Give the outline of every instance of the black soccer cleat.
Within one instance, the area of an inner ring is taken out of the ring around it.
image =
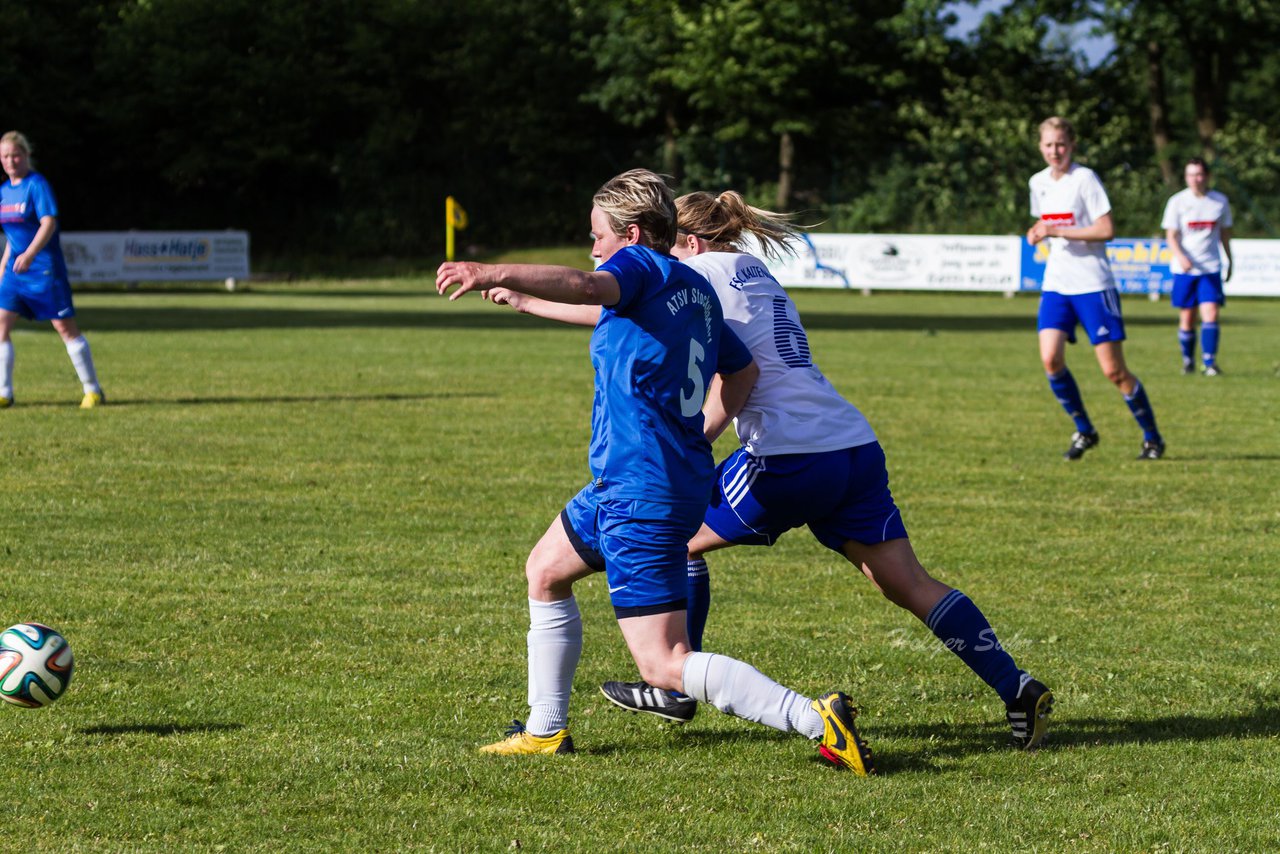
[[[1215,364],[1208,364],[1202,370],[1202,374],[1207,377],[1214,377],[1222,375],[1221,369]]]
[[[1071,461],[1080,459],[1086,451],[1098,445],[1100,438],[1098,432],[1075,432],[1072,436],[1070,448],[1064,453],[1064,459]]]
[[[633,682],[609,681],[601,685],[601,693],[614,704],[627,711],[648,713],[682,725],[693,719],[697,709],[697,702],[694,698],[678,693],[655,688],[643,681]]]
[[[1012,729],[1013,740],[1016,746],[1024,750],[1036,748],[1044,742],[1047,736],[1048,717],[1053,711],[1054,698],[1052,692],[1044,685],[1023,672],[1016,700],[1012,703],[1006,705],[1006,717]]]
[[[1165,443],[1161,440],[1155,441],[1144,441],[1142,447],[1141,451],[1137,458],[1139,460],[1156,460],[1161,459],[1165,451]]]

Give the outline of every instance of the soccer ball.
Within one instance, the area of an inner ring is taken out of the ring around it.
[[[0,699],[15,705],[31,708],[38,708],[50,704],[62,695],[70,683],[74,667],[72,651],[64,637],[56,631],[40,623],[20,623],[9,628],[0,635]]]

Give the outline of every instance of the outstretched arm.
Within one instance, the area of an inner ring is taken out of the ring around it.
[[[574,305],[550,301],[531,296],[501,287],[481,292],[484,298],[496,304],[505,304],[522,313],[575,325],[595,327],[599,319],[601,308],[595,305]]]
[[[717,374],[713,377],[708,395],[703,407],[704,423],[704,434],[709,442],[714,442],[743,408],[759,376],[759,368],[753,360],[747,366],[732,374]]]
[[[610,273],[600,271],[588,272],[569,267],[545,265],[507,264],[492,265],[473,262],[446,262],[437,269],[436,289],[442,296],[452,288],[457,288],[447,297],[452,301],[468,291],[477,290],[483,291],[502,288],[553,302],[580,305],[612,305],[618,302],[621,292],[616,279]]]

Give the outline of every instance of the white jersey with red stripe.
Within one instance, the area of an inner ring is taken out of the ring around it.
[[[1231,228],[1233,223],[1231,210],[1227,196],[1215,190],[1210,190],[1203,196],[1198,196],[1188,187],[1174,195],[1167,202],[1162,221],[1162,228],[1176,230],[1183,252],[1193,265],[1187,273],[1193,275],[1216,273],[1221,271],[1220,245],[1223,228]],[[1183,273],[1182,269],[1174,269],[1173,273]]]
[[[1048,225],[1058,227],[1088,227],[1112,210],[1101,180],[1090,168],[1073,163],[1065,174],[1055,180],[1049,167],[1036,174],[1029,181],[1031,214]],[[1103,242],[1052,237],[1048,239],[1049,253],[1042,290],[1074,295],[1103,291],[1114,287],[1115,283]]]
[[[725,322],[747,346],[761,373],[743,410],[734,421],[739,440],[749,453],[757,457],[781,454],[820,453],[861,446],[877,440],[871,425],[858,409],[842,397],[812,361],[807,338],[794,303],[761,260],[747,253],[713,252],[693,256],[684,262],[710,281],[722,305]]]

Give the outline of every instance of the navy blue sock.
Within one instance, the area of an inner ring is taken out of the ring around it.
[[[1144,432],[1144,440],[1160,442],[1161,438],[1156,425],[1155,417],[1141,382],[1137,382],[1132,393],[1123,396],[1137,422]]]
[[[1184,330],[1180,328],[1178,332],[1178,338],[1181,348],[1183,361],[1184,365],[1193,365],[1195,356],[1195,335],[1193,330]]]
[[[687,630],[692,651],[702,652],[702,637],[709,611],[710,599],[710,588],[708,568],[705,559],[689,559],[687,564],[688,578]]]
[[[1201,338],[1203,357],[1203,362],[1206,367],[1214,365],[1219,342],[1219,324],[1215,323],[1202,323]]]
[[[1021,673],[1011,657],[1000,644],[992,627],[977,606],[963,593],[953,589],[936,604],[925,620],[926,624],[940,640],[986,683],[997,692],[1006,704],[1013,702],[1017,696]]]
[[[1066,412],[1074,420],[1077,432],[1086,433],[1095,432],[1092,424],[1087,414],[1077,385],[1070,371],[1064,367],[1059,373],[1047,376],[1051,389]]]

